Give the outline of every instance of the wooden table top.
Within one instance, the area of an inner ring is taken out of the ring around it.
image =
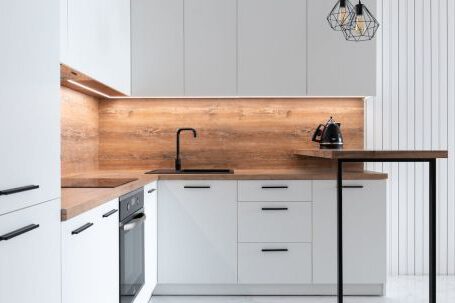
[[[448,158],[448,150],[371,150],[349,149],[330,150],[328,149],[313,149],[309,150],[296,150],[294,155],[308,157],[313,157],[336,160],[339,159],[372,159],[370,160],[379,159],[387,159],[391,160],[396,159],[409,159],[420,160],[425,159]]]

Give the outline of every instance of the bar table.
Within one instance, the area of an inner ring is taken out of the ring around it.
[[[343,164],[355,162],[421,162],[429,164],[429,303],[436,303],[436,229],[437,225],[436,206],[436,160],[442,158],[448,158],[448,150],[373,150],[351,149],[338,149],[334,150],[324,149],[314,149],[312,150],[296,150],[295,155],[303,157],[314,157],[336,161],[337,169],[337,295],[338,303],[343,303],[343,220],[342,216],[343,198]]]

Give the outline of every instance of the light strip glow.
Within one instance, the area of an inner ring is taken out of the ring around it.
[[[68,80],[66,81],[81,88],[87,90],[96,94],[102,96],[106,98],[112,98],[112,97],[104,93],[92,88],[82,84],[74,80]]]

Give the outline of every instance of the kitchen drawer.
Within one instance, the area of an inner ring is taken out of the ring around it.
[[[285,201],[289,202],[296,201],[312,201],[311,181],[293,180],[247,180],[245,181],[238,181],[238,201],[246,201],[244,202],[253,201],[261,202],[272,201]]]
[[[238,206],[238,220],[239,242],[312,242],[312,205],[308,202],[240,202]]]
[[[312,282],[312,252],[311,244],[307,243],[277,243],[273,244],[267,243],[240,243],[238,247],[238,282],[241,284],[303,284]]]
[[[235,196],[236,188],[236,181],[208,180],[174,180],[170,181],[159,181],[159,190],[170,194],[174,199],[185,201],[201,201],[202,198],[205,201],[210,200],[215,203],[221,197],[228,197]]]

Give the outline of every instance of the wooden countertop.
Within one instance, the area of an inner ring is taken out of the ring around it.
[[[373,159],[415,159],[413,160],[421,159],[444,158],[448,158],[448,150],[375,150],[344,149],[337,150],[319,149],[312,149],[310,150],[299,150],[295,151],[295,155],[300,156],[314,157],[334,160],[339,159],[353,159],[358,158],[375,160]]]
[[[67,176],[64,177],[79,178],[136,178],[139,180],[114,188],[62,188],[61,216],[61,220],[65,221],[129,192],[157,180],[332,180],[336,179],[336,172],[332,170],[277,169],[262,169],[260,170],[235,170],[233,174],[168,174],[157,175],[151,174],[144,174],[145,171],[130,170],[114,171],[95,171]],[[387,174],[367,171],[360,172],[344,172],[344,180],[378,180],[387,178]]]

